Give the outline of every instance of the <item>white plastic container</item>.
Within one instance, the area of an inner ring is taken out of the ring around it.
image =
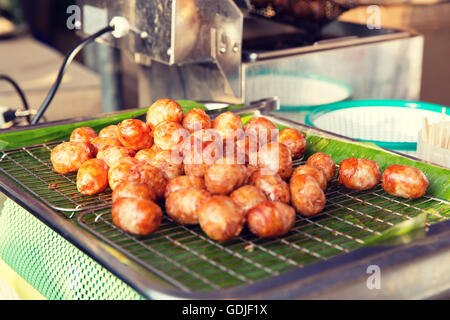
[[[428,130],[424,127],[419,133],[418,144],[417,157],[429,162],[437,164],[450,168],[450,149],[448,149],[448,143],[444,142],[442,131],[444,128],[448,134],[450,131],[450,122],[444,122],[443,127],[441,130],[441,124],[437,123],[430,126]],[[431,132],[439,133],[439,134],[432,135]],[[431,135],[431,137],[426,136],[428,131],[428,135]],[[444,143],[447,146],[443,147]]]

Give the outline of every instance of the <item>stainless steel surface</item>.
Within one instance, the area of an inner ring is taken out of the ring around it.
[[[178,99],[213,100],[234,103],[246,102],[278,95],[282,106],[291,105],[290,101],[296,101],[295,107],[310,107],[318,104],[329,92],[321,90],[311,91],[309,87],[303,87],[305,78],[317,77],[349,87],[351,94],[350,99],[394,99],[417,100],[420,96],[424,39],[421,35],[391,29],[371,30],[362,25],[335,22],[323,29],[323,38],[319,37],[317,41],[311,36],[302,34],[301,31],[271,23],[259,21],[254,25],[245,29],[244,36],[242,88],[243,98],[233,96],[217,67],[212,64],[193,64],[175,67],[155,63],[148,67],[142,67],[139,72],[140,92],[140,105],[149,105],[158,98],[171,97]],[[321,98],[314,104],[305,106],[301,104],[306,96]],[[290,84],[281,82],[279,76],[285,74],[294,75],[299,81],[288,79]],[[293,114],[296,120],[303,120],[304,114]],[[309,45],[295,45],[304,38]],[[255,39],[261,38],[261,49]],[[255,32],[260,24],[260,33]]]
[[[117,40],[107,37],[102,39],[109,44],[127,50],[133,54],[137,63],[141,63],[147,57],[154,61],[168,65],[182,65],[196,63],[207,63],[213,65],[223,77],[229,89],[230,93],[237,97],[241,97],[241,54],[243,23],[243,14],[232,0],[217,1],[213,0],[157,0],[153,1],[143,0],[128,1],[88,0],[79,0],[78,3],[83,6],[84,17],[83,24],[85,33],[89,33],[96,28],[104,27],[105,21],[110,22],[114,16],[123,16],[129,20],[133,31],[123,39]],[[102,15],[106,15],[106,20],[97,18]],[[98,20],[102,20],[102,23],[97,24]]]
[[[83,26],[86,34],[100,28],[115,16],[124,16],[131,22],[133,32],[123,39],[116,40],[106,36],[102,41],[130,52],[134,60],[138,65],[139,105],[148,105],[160,98],[170,97],[174,99],[209,100],[238,103],[279,95],[282,106],[285,100],[284,93],[270,91],[271,81],[269,76],[263,86],[254,85],[255,76],[264,71],[283,73],[287,70],[301,75],[325,77],[349,85],[354,94],[351,98],[378,99],[419,99],[423,48],[423,37],[412,33],[386,29],[372,30],[363,25],[344,23],[336,21],[313,33],[308,33],[292,24],[281,24],[270,20],[255,18],[244,9],[248,4],[244,1],[238,2],[239,6],[232,0],[217,1],[211,0],[137,0],[133,1],[79,0],[79,4],[83,6],[84,14]],[[256,41],[262,41],[263,49],[250,45]],[[300,88],[295,93],[302,96],[303,92]],[[305,43],[299,42],[302,37],[306,38]],[[258,31],[261,39],[256,39]],[[272,43],[273,38],[280,41]],[[295,39],[291,45],[289,39]]]
[[[328,43],[300,48],[284,49],[285,56],[277,56],[278,52],[259,52],[254,55],[255,61],[244,62],[244,93],[245,101],[260,100],[262,95],[271,95],[275,93],[273,89],[275,76],[286,74],[295,74],[299,79],[297,88],[290,86],[283,90],[277,90],[281,105],[285,105],[286,101],[301,100],[302,95],[315,95],[319,97],[327,96],[327,92],[318,91],[313,92],[302,89],[302,77],[315,77],[333,81],[349,87],[352,92],[351,99],[394,99],[417,100],[420,96],[424,40],[422,36],[403,32],[393,32],[366,37],[362,35],[356,38],[339,40],[333,43]],[[370,35],[370,31],[361,25],[359,30],[364,30]],[[276,87],[283,87],[278,77]]]

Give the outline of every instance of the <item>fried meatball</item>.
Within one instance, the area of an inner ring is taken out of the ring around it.
[[[150,130],[146,124],[142,121],[135,119],[131,119],[124,121],[118,125],[119,133],[119,139],[123,146],[127,147],[136,151],[153,147],[153,139]]]
[[[247,214],[249,210],[250,210],[254,207],[262,202],[267,201],[267,198],[263,192],[258,188],[253,186],[247,185],[236,190],[230,195],[231,199]]]
[[[112,194],[112,199],[113,203],[117,201],[122,198],[132,198],[140,200],[145,200],[156,201],[157,197],[153,191],[148,185],[131,181],[126,181],[121,183],[117,186]]]
[[[91,139],[90,142],[94,149],[94,156],[97,156],[98,153],[101,148],[105,146],[114,146],[119,147],[123,146],[119,139],[110,137],[102,138],[104,137],[96,137],[98,138]]]
[[[255,166],[255,168],[258,164],[258,156],[259,146],[257,138],[252,136],[245,136],[244,138],[236,142],[236,146],[235,153],[239,156],[243,155],[245,162],[245,164]]]
[[[298,175],[292,179],[290,184],[290,188],[292,203],[298,213],[308,217],[316,215],[321,212],[325,209],[326,199],[324,192],[316,180],[312,176],[308,175]]]
[[[134,158],[123,158],[114,166],[110,168],[108,175],[108,179],[110,188],[114,191],[117,187],[119,185],[124,182],[130,181],[131,182],[139,182],[140,175],[138,168],[142,163]]]
[[[180,151],[183,156],[188,154],[192,151],[199,153],[209,145],[213,142],[217,141],[221,141],[221,137],[219,133],[214,130],[210,129],[208,130],[200,130],[195,132],[185,139],[181,146]]]
[[[87,143],[77,142],[66,142],[55,147],[51,152],[51,160],[54,170],[58,173],[62,174],[66,174],[78,171],[82,164],[92,158],[92,154],[91,145]]]
[[[176,102],[172,100],[168,99],[162,99],[155,102],[149,109],[147,115],[147,124],[152,131],[157,125],[163,122],[168,121],[179,123],[181,123],[184,116],[183,111],[180,105]]]
[[[72,133],[70,139],[71,142],[77,142],[90,143],[91,138],[92,139],[97,138],[97,134],[95,130],[89,127],[80,127],[82,128],[75,129]]]
[[[248,177],[247,174],[247,168],[243,165],[226,163],[226,160],[222,160],[211,166],[207,170],[205,174],[205,183],[207,190],[213,194],[222,195],[227,195],[238,188],[242,186],[246,181]]]
[[[100,131],[99,136],[101,138],[112,138],[119,139],[119,127],[116,125],[111,125],[106,127]]]
[[[206,189],[205,183],[203,178],[199,177],[191,176],[180,176],[178,177],[173,179],[169,181],[166,187],[165,196],[165,198],[168,198],[170,194],[174,192],[179,190],[191,188],[202,189]]]
[[[208,199],[201,207],[198,213],[199,222],[202,229],[211,239],[221,242],[224,242],[232,239],[240,235],[244,227],[245,221],[245,213],[231,198],[224,196],[213,196]]]
[[[157,151],[155,149],[151,148],[149,149],[144,149],[137,152],[135,158],[140,161],[146,162],[150,162],[153,157],[161,150]]]
[[[250,120],[245,127],[245,132],[247,136],[251,136],[256,138],[260,146],[265,145],[277,139],[279,133],[279,129],[275,125],[274,123],[267,119],[262,117],[255,117]]]
[[[157,168],[144,162],[141,162],[133,158],[128,159],[124,159],[115,166],[110,169],[109,174],[109,180],[110,188],[114,191],[122,182],[128,182],[143,183],[150,187],[155,194],[157,200],[163,199],[167,184],[167,180],[164,174]]]
[[[231,112],[227,112],[218,116],[213,122],[213,127],[221,136],[223,140],[236,141],[243,137],[244,133],[244,127],[241,118],[237,115]]]
[[[254,166],[250,164],[250,165],[247,166],[247,173],[248,177],[247,182],[248,184],[250,180],[253,175],[253,174],[259,170],[258,167]]]
[[[202,109],[194,109],[188,112],[187,112],[183,119],[182,123],[183,127],[189,131],[191,133],[193,133],[200,130],[207,129],[211,129],[212,127],[212,122],[208,114]]]
[[[147,236],[153,233],[159,229],[161,225],[163,214],[161,208],[152,201],[146,200],[142,200],[131,198],[121,198],[112,205],[112,216],[114,225],[115,225],[122,230],[131,234],[142,236]]]
[[[327,187],[327,180],[325,174],[321,170],[311,166],[307,165],[303,165],[296,168],[293,174],[291,179],[298,175],[302,175],[304,174],[309,175],[316,179],[323,191],[324,190],[325,191]]]
[[[327,181],[331,181],[335,178],[336,174],[336,165],[332,158],[328,155],[320,152],[313,155],[309,158],[306,164],[321,170],[325,175],[327,179]]]
[[[122,158],[130,157],[134,157],[136,153],[133,149],[121,146],[111,146],[107,145],[107,146],[102,147],[99,151],[97,155],[97,159],[100,159],[106,162],[106,163],[110,168],[115,166],[118,162],[120,162]]]
[[[174,122],[162,122],[154,129],[153,134],[154,142],[157,146],[163,150],[172,150],[177,148],[179,149],[184,141],[189,135],[188,131],[181,126],[181,124]]]
[[[348,189],[362,191],[368,190],[372,189],[376,187],[380,181],[381,177],[381,171],[379,165],[374,161],[369,160],[365,159],[360,159],[352,158],[344,160],[340,165],[339,172],[339,183]]]
[[[153,166],[146,163],[142,163],[138,166],[139,178],[137,181],[138,182],[146,184],[152,189],[156,196],[158,200],[163,200],[166,188],[168,182],[166,177],[162,171],[158,169]]]
[[[416,168],[402,165],[393,165],[386,169],[382,177],[382,188],[389,194],[408,199],[417,199],[423,197],[426,193],[429,183],[428,179],[422,171]]]
[[[274,201],[278,201],[289,204],[291,199],[289,187],[287,183],[277,174],[267,173],[261,170],[256,170],[249,179],[249,184],[258,188],[264,193],[269,200]]]
[[[202,205],[211,197],[210,193],[203,189],[191,188],[187,188],[176,191],[170,194],[166,201],[166,211],[169,217],[170,217],[176,222],[183,225],[197,225],[199,222],[198,213]]]
[[[256,206],[248,212],[247,223],[249,230],[254,234],[262,238],[273,238],[280,237],[286,234],[294,227],[296,219],[296,211],[290,206],[281,202],[264,201]]]
[[[167,150],[162,150],[154,155],[151,159],[147,160],[147,163],[161,170],[165,174],[166,178],[170,180],[182,175],[184,172],[183,161],[176,152],[171,151]]]
[[[77,177],[77,189],[82,195],[89,196],[95,195],[105,191],[108,186],[108,176],[109,168],[106,163],[102,160],[98,159],[92,159],[83,163],[78,172]]]
[[[293,160],[301,159],[305,152],[307,144],[306,140],[303,135],[299,131],[292,128],[286,128],[280,132],[278,138],[278,142],[285,145],[290,149]]]
[[[266,169],[278,173],[282,179],[287,180],[291,177],[293,170],[293,165],[291,153],[288,147],[282,144],[274,142],[266,145],[261,148],[258,153],[258,167],[261,169]]]
[[[223,150],[221,142],[212,142],[208,144],[203,150],[199,152],[195,149],[190,150],[184,157],[183,164],[184,162],[184,170],[186,175],[191,176],[204,177],[209,167],[214,164],[217,160],[221,158],[223,154]],[[186,152],[186,150],[183,151]]]

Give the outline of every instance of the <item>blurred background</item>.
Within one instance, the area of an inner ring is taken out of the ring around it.
[[[40,105],[53,82],[64,55],[68,53],[80,39],[79,35],[66,27],[67,15],[66,9],[76,1],[64,0],[0,0],[0,71],[13,77],[23,86],[31,105]],[[139,90],[139,71],[131,54],[114,49],[102,49],[103,45],[96,44],[86,49],[77,58],[78,65],[72,66],[54,103],[61,106],[49,109],[48,118],[53,120],[71,117],[78,115],[88,115],[127,108],[142,107],[147,101],[139,97],[144,93]],[[425,1],[377,1],[381,4],[385,3],[391,5],[380,5],[381,27],[386,28],[398,28],[404,30],[414,30],[424,35],[425,42],[419,100],[444,105],[450,105],[450,40],[450,1]],[[368,7],[364,5],[364,1],[359,1],[362,5],[345,11],[338,20],[366,24],[369,18]],[[17,97],[7,84],[0,82],[0,105],[12,107],[18,105]],[[267,1],[252,1],[256,6]]]

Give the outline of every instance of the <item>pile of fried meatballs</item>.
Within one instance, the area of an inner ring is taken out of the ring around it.
[[[325,209],[327,184],[336,177],[337,166],[331,157],[323,152],[311,155],[306,164],[293,169],[293,161],[303,157],[307,145],[305,137],[297,130],[290,128],[279,131],[273,122],[263,117],[256,117],[250,120],[245,127],[240,117],[231,112],[222,113],[213,121],[203,109],[195,109],[184,114],[180,105],[173,100],[163,99],[154,103],[148,110],[146,123],[136,119],[126,120],[119,124],[106,127],[98,133],[91,128],[84,127],[74,130],[69,141],[57,146],[51,151],[51,160],[55,171],[61,174],[77,172],[77,188],[82,195],[91,196],[104,192],[109,186],[112,190],[112,214],[114,225],[126,232],[141,236],[150,235],[160,228],[163,216],[161,205],[165,206],[165,211],[172,220],[183,225],[200,225],[202,229],[211,239],[222,242],[239,236],[245,226],[255,235],[262,238],[273,238],[285,235],[294,227],[297,213],[310,218]],[[382,177],[380,167],[375,161],[351,158],[340,163],[338,182],[350,190],[368,190],[377,186],[381,179],[384,190],[391,195],[412,199],[424,197],[429,184],[425,175],[418,169],[400,165],[388,167]]]

